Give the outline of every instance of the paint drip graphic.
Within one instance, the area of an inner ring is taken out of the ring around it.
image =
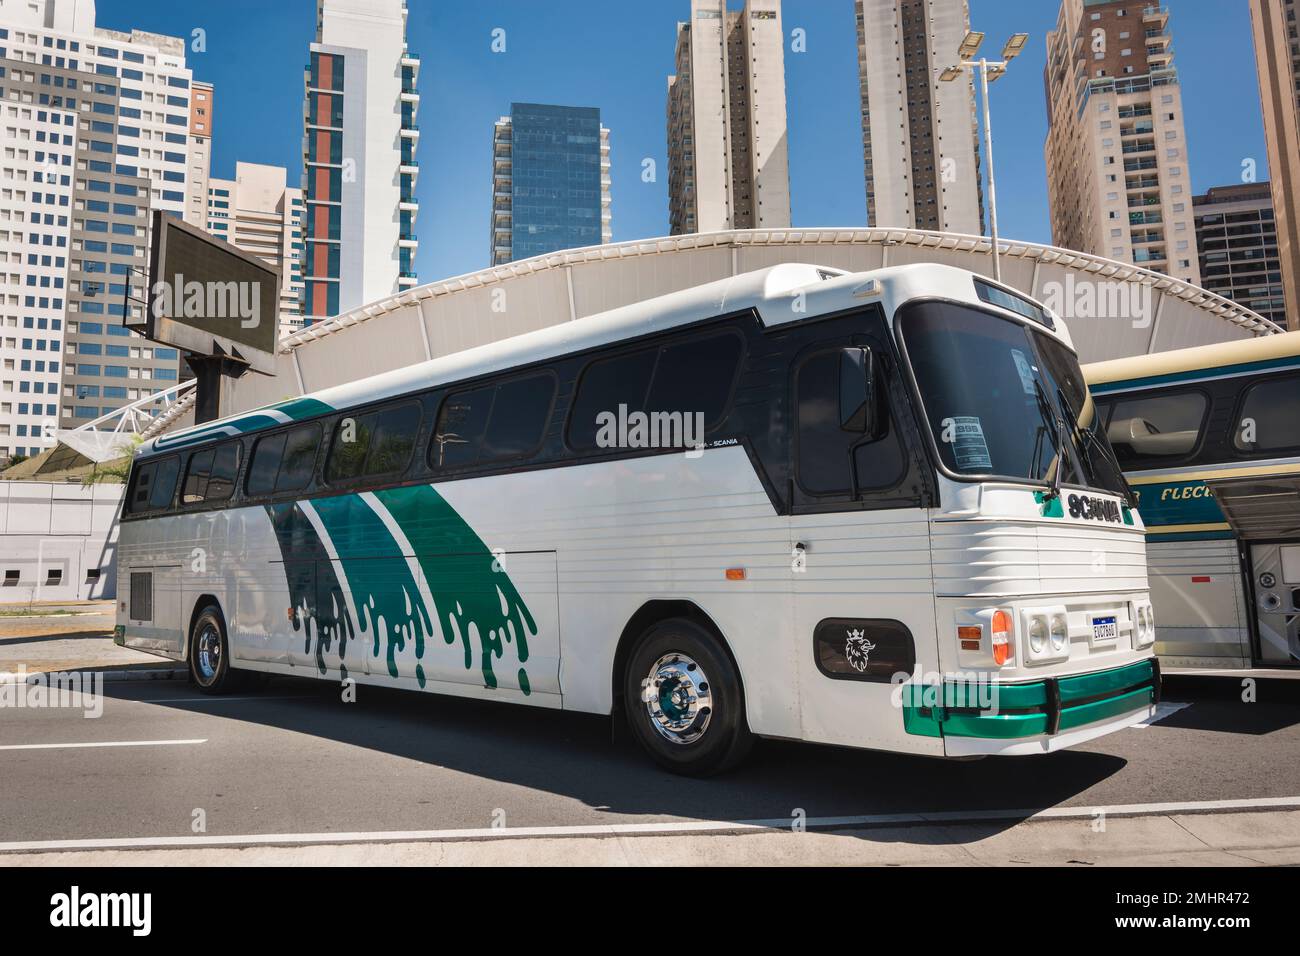
[[[410,646],[416,659],[415,677],[425,687],[426,638],[432,636],[435,618],[446,645],[460,645],[465,669],[474,669],[476,653],[484,687],[496,688],[499,683],[495,662],[504,662],[511,645],[518,662],[517,682],[524,695],[532,691],[525,666],[529,656],[528,638],[537,634],[537,625],[520,592],[485,543],[438,492],[428,485],[376,491],[371,495],[341,495],[300,503],[267,506],[278,540],[291,599],[293,628],[304,632],[304,653],[313,651],[319,673],[327,673],[327,658],[337,638],[340,669],[347,675],[343,660],[349,643],[360,634],[369,636],[371,656],[384,657],[389,676],[400,677],[397,655]],[[377,510],[382,509],[406,541],[401,545]],[[358,619],[354,622],[349,611],[348,596]]]

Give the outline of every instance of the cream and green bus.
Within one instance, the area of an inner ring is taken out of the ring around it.
[[[125,499],[119,543],[119,642],[186,663],[199,691],[221,694],[247,672],[305,676],[616,716],[656,761],[672,771],[703,776],[733,766],[760,737],[939,756],[1048,753],[1150,718],[1160,690],[1141,521],[1093,409],[1066,327],[1046,308],[1005,286],[951,266],[916,264],[856,274],[805,264],[783,264],[518,336],[150,439],[138,449]]]
[[[1147,526],[1152,595],[1161,623],[1157,633],[1157,653],[1169,668],[1240,673],[1245,670],[1293,668],[1300,664],[1300,331],[1088,365],[1085,371],[1111,442],[1136,493]]]

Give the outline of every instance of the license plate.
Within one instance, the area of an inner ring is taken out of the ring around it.
[[[1116,616],[1092,618],[1093,634],[1093,642],[1115,641],[1118,636],[1118,630]]]

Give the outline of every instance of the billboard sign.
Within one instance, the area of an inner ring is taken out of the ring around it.
[[[154,211],[149,273],[141,324],[130,323],[150,339],[201,356],[218,357],[266,374],[274,374],[279,325],[280,271],[257,258],[173,216]]]

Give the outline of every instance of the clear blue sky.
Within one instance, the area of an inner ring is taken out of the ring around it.
[[[616,241],[666,234],[665,80],[672,67],[676,21],[688,11],[688,0],[628,3],[611,0],[410,0],[409,46],[421,55],[420,160],[417,274],[425,282],[485,267],[488,253],[491,124],[516,100],[599,107],[612,136],[613,226]],[[119,29],[135,28],[188,37],[196,27],[206,31],[206,51],[187,55],[194,74],[216,85],[213,175],[232,177],[236,160],[283,165],[296,183],[301,165],[302,72],[314,31],[315,0],[227,0],[221,4],[157,0],[97,0],[99,25]],[[793,224],[800,226],[865,224],[865,210],[853,0],[784,0],[784,27],[805,29],[808,52],[786,55]],[[1239,181],[1243,158],[1256,159],[1260,180],[1268,176],[1247,0],[1167,0],[1183,91],[1194,190]],[[1046,129],[1042,76],[1045,36],[1057,17],[1057,0],[971,0],[973,27],[984,31],[994,52],[1011,32],[1029,32],[1027,51],[991,89],[1001,235],[1031,241],[1051,241],[1042,150]],[[643,183],[639,172],[646,156],[659,163],[658,183]],[[506,29],[507,52],[490,52],[491,30]]]

